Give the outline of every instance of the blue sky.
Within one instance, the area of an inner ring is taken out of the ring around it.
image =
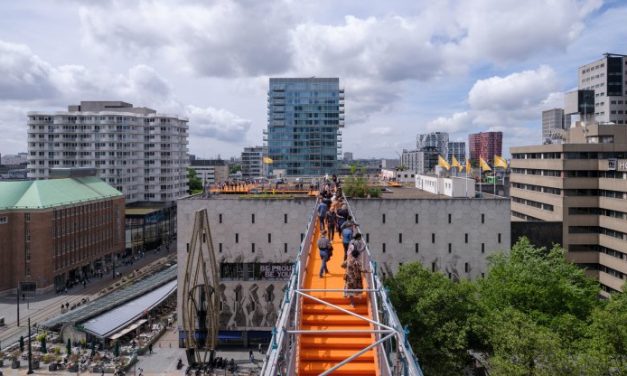
[[[8,154],[26,150],[26,111],[60,110],[81,100],[117,99],[190,118],[190,152],[205,157],[238,155],[244,146],[261,144],[266,120],[266,93],[269,76],[338,76],[346,91],[346,125],[343,138],[344,151],[352,151],[358,157],[394,157],[404,148],[414,148],[416,134],[434,130],[449,131],[453,140],[467,140],[467,133],[490,130],[503,130],[505,147],[540,143],[540,111],[562,105],[562,93],[576,87],[577,67],[601,57],[604,52],[627,53],[627,1],[575,0],[527,0],[353,1],[312,0],[170,1],[25,1],[0,3],[0,130],[4,136],[0,142],[0,153]]]

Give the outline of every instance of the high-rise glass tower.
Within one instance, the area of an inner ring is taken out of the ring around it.
[[[335,173],[338,166],[338,157],[341,153],[341,129],[344,125],[344,90],[339,88],[339,78],[270,78],[268,96],[268,126],[264,133],[264,140],[267,145],[269,156],[273,161],[269,169],[277,176],[311,176]]]

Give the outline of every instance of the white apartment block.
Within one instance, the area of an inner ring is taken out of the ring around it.
[[[594,90],[594,120],[599,123],[613,122],[616,124],[627,124],[627,55],[610,54],[606,53],[602,59],[593,62],[582,66],[578,69],[579,85],[579,90]]]
[[[188,143],[188,119],[173,115],[159,114],[155,110],[117,101],[82,101],[80,105],[70,105],[67,112],[28,112],[28,178],[47,179],[52,168],[95,168],[98,176],[106,182],[124,193],[127,203],[150,201],[155,202],[173,201],[186,194],[187,189]]]

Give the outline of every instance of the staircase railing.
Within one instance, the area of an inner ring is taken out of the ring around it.
[[[309,257],[317,220],[316,203],[310,216],[305,234],[290,278],[285,290],[278,317],[260,375],[265,376],[290,376],[296,374],[296,365],[299,334],[298,327],[302,304],[302,298],[298,293],[302,286]],[[372,258],[370,250],[366,246],[365,264],[369,266],[370,273],[365,273],[366,285],[365,291],[370,295],[369,304],[373,316],[372,321],[376,322],[374,329],[393,328],[393,335],[386,333],[376,333],[376,350],[378,366],[381,376],[423,376],[417,359],[410,346],[404,329],[393,307],[378,275],[377,264]],[[348,204],[349,212],[357,222],[354,214]]]

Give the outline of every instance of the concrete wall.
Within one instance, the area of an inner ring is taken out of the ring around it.
[[[352,199],[350,203],[376,260],[380,263],[381,271],[388,275],[396,271],[401,263],[419,261],[429,268],[435,263],[437,269],[454,278],[477,278],[487,271],[487,257],[498,250],[508,250],[510,245],[510,205],[508,199]],[[217,262],[294,262],[314,204],[314,199],[279,199],[275,200],[213,199],[187,199],[178,201],[178,248],[179,285],[182,286],[187,244],[190,240],[193,227],[194,211],[207,207]],[[222,297],[223,308],[220,314],[221,330],[268,330],[273,326],[283,294],[285,280],[222,280],[219,290]],[[288,253],[284,252],[284,243],[288,243]],[[270,232],[272,243],[267,243]],[[253,213],[256,220],[252,224]],[[252,253],[253,242],[256,249]],[[286,213],[288,221],[284,223]],[[451,223],[447,220],[451,214]],[[435,242],[431,241],[435,233]]]

